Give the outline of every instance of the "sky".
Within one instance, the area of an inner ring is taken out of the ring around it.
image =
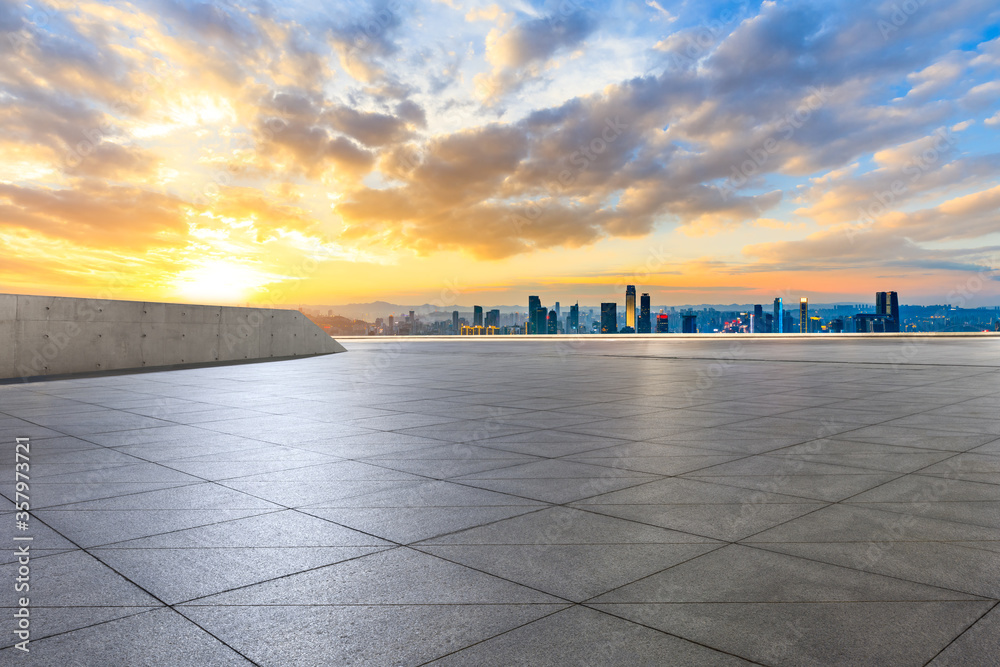
[[[183,0],[96,3],[87,1],[0,2],[0,292],[225,304],[307,305],[383,301],[405,304],[526,304],[529,293],[565,303],[623,299],[624,284],[635,284],[657,304],[766,303],[775,298],[871,303],[875,291],[897,290],[903,304],[1000,305],[1000,6],[993,0],[762,2],[388,0],[372,2],[194,2]]]

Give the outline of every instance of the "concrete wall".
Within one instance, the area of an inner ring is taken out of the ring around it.
[[[345,349],[301,313],[291,310],[211,306],[0,294],[0,379],[235,361],[273,359],[341,352]]]

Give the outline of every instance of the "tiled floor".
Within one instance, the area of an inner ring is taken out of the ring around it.
[[[0,663],[33,665],[618,665],[999,664],[1000,643],[1000,339],[754,340],[720,336],[708,339],[503,341],[344,341],[349,353],[288,362],[0,386],[1,521],[8,546],[15,535],[31,535],[31,654],[19,656],[10,630],[0,635]],[[14,439],[31,437],[31,529],[16,532],[13,513]],[[0,574],[7,627],[16,604],[14,548],[6,548]]]

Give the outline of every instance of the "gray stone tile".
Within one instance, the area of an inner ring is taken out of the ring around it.
[[[587,412],[579,413],[568,409],[555,411],[551,410],[526,411],[519,414],[497,416],[493,418],[497,423],[518,426],[526,426],[536,429],[555,429],[591,423],[605,419],[601,415]]]
[[[69,506],[60,507],[62,511],[116,511],[147,510],[196,510],[200,511],[256,509],[265,510],[277,509],[276,505],[213,483],[201,482],[201,483],[125,495],[105,499],[82,501]]]
[[[827,505],[803,502],[789,504],[749,502],[745,503],[685,504],[662,505],[596,504],[585,501],[578,506],[598,513],[653,525],[704,537],[726,541],[737,541],[774,526],[819,509]]]
[[[755,535],[746,542],[856,542],[860,543],[902,541],[961,541],[1000,540],[1000,529],[921,516],[909,513],[885,511],[871,504],[844,505],[835,503],[800,519],[793,520],[774,528]]]
[[[917,503],[960,501],[1000,501],[1000,489],[994,485],[957,479],[947,479],[919,474],[904,476],[852,498],[848,502],[852,503],[885,502],[901,503],[906,502]]]
[[[715,450],[711,453],[730,453],[757,454],[809,441],[815,439],[815,434],[803,435],[785,435],[778,433],[764,433],[760,431],[743,430],[725,427],[717,427],[685,432],[677,435],[650,438],[648,442],[685,447],[696,447]]]
[[[39,447],[43,440],[33,447],[34,451],[30,453],[30,460],[36,472],[41,472],[50,463],[63,465],[70,464],[85,464],[97,467],[128,465],[142,462],[139,459],[117,451],[99,446],[87,449],[76,449],[64,452],[45,451],[45,447]],[[12,455],[10,463],[5,462],[5,468],[12,471],[14,464]]]
[[[546,429],[480,440],[478,444],[482,446],[521,454],[548,457],[558,457],[602,450],[609,447],[627,442],[622,439],[579,434],[560,430]]]
[[[352,341],[350,354],[279,363],[0,386],[0,415],[0,436],[38,421],[95,432],[75,437],[39,430],[31,472],[36,512],[33,566],[85,578],[94,566],[64,566],[86,556],[71,539],[168,601],[198,600],[183,610],[260,664],[412,664],[448,656],[451,662],[509,663],[655,661],[666,651],[679,662],[721,662],[728,653],[767,664],[853,663],[924,664],[989,610],[997,598],[1000,441],[993,417],[1000,405],[994,349],[967,339],[922,339],[925,366],[866,363],[898,348],[898,340],[809,338],[772,344],[746,339],[746,357],[726,364],[717,382],[698,382],[731,338],[607,341],[595,337],[555,356],[551,341],[492,341],[489,355],[468,341]],[[133,612],[158,619],[184,642],[187,627],[198,645],[225,649],[200,660],[224,665],[228,649],[177,616],[105,599],[89,602],[62,592],[70,606],[38,606],[52,629],[100,625],[43,639],[36,647],[62,646],[62,637],[84,637],[67,664],[179,664],[161,633],[127,625]],[[385,342],[401,345],[390,372],[356,383]],[[132,583],[101,564],[91,582],[66,585],[83,591]],[[988,616],[984,634],[966,633],[965,661],[995,634]],[[573,600],[600,593],[602,613],[579,607],[545,618]],[[127,652],[100,653],[90,631]],[[0,519],[12,524],[12,502],[0,497]],[[121,643],[116,627],[141,634]],[[43,508],[57,495],[72,505]],[[538,509],[573,501],[573,508]]]
[[[426,552],[574,602],[581,602],[669,567],[697,557],[718,548],[718,544],[694,543],[566,544],[520,544],[458,545],[448,546],[424,543],[414,547]]]
[[[412,507],[342,507],[338,508],[306,507],[302,511],[402,544],[406,544],[520,515],[538,509],[534,506],[516,505],[503,505],[482,507],[436,507],[432,508]]]
[[[497,521],[533,511],[546,506],[542,503],[480,489],[444,482],[431,482],[402,488],[328,501],[302,511],[399,543],[409,543]]]
[[[940,519],[950,522],[956,522],[991,528],[1000,528],[1000,501],[948,501],[950,502],[898,503],[864,503],[864,507],[883,510],[896,513],[902,516],[909,515]]]
[[[53,509],[36,511],[37,516],[71,540],[86,548],[138,538],[266,513],[272,510],[259,509],[117,510],[76,510]]]
[[[523,457],[518,459],[482,458],[473,460],[465,459],[445,459],[441,458],[427,459],[408,458],[404,459],[367,459],[371,464],[395,470],[435,479],[446,479],[518,465],[534,457]]]
[[[546,617],[447,656],[430,664],[442,667],[453,665],[477,665],[503,667],[510,665],[521,665],[534,667],[595,664],[616,665],[663,665],[668,656],[672,664],[715,666],[750,664],[738,658],[584,607],[576,606]]]
[[[36,482],[31,485],[31,504],[34,509],[41,509],[69,505],[91,500],[105,499],[144,493],[150,491],[181,487],[191,485],[192,482],[175,481],[171,482],[111,482],[103,480],[91,481],[90,472],[71,477],[72,481],[63,476],[58,483]],[[201,483],[196,478],[193,483]]]
[[[935,473],[928,475],[949,479],[960,479],[987,484],[1000,485],[1000,473],[974,472],[960,472],[958,473],[943,473],[939,474]]]
[[[964,473],[1000,473],[1000,455],[985,453],[974,453],[970,452],[957,455],[943,462],[931,465],[921,470],[921,474],[938,475],[952,475],[960,477]]]
[[[283,606],[293,599],[299,605],[518,604],[559,603],[559,599],[508,581],[405,547],[399,547],[352,560],[197,600],[187,604],[194,606],[238,605]]]
[[[798,460],[873,470],[907,473],[918,470],[955,456],[953,451],[930,451],[925,449],[838,440],[825,439],[794,446],[781,450],[779,455],[785,460]]]
[[[821,501],[834,502],[844,500],[892,480],[899,475],[893,473],[867,474],[844,474],[798,475],[787,474],[751,476],[747,475],[721,476],[702,476],[702,470],[686,475],[686,478],[713,482],[719,484],[796,496],[803,498]]]
[[[713,480],[676,477],[652,481],[633,488],[609,493],[582,501],[581,505],[599,504],[652,505],[770,504],[793,504],[798,503],[814,505],[815,501],[794,496],[718,484]]]
[[[790,542],[759,544],[761,548],[821,562],[843,566],[993,599],[1000,598],[1000,556],[990,551],[966,547],[946,542],[922,541],[857,542],[826,542],[812,543]],[[942,562],[949,563],[947,568],[937,567]]]
[[[392,456],[404,453],[420,451],[442,446],[442,441],[429,438],[425,438],[393,432],[376,432],[343,436],[333,436],[317,440],[295,443],[296,448],[317,452],[323,454],[351,459],[360,459],[381,456]]]
[[[31,644],[30,649],[34,654],[43,656],[46,664],[78,665],[82,667],[104,667],[110,665],[145,665],[210,664],[222,667],[251,665],[250,662],[173,610],[167,609],[156,609],[113,621],[58,635]],[[24,656],[13,647],[0,651],[0,656],[13,662]],[[105,614],[115,612],[100,610]]]
[[[921,665],[929,660],[993,603],[968,601],[904,602],[879,602],[860,601],[848,603],[828,603],[644,604],[593,604],[594,608],[626,618],[721,651],[727,651],[762,664],[773,665],[855,665],[864,664]]]
[[[222,434],[209,434],[204,437],[157,443],[130,444],[126,443],[114,448],[114,451],[145,461],[162,463],[207,455],[234,456],[240,452],[249,452],[259,449],[262,444],[258,441]]]
[[[862,475],[872,474],[871,470],[806,460],[799,457],[790,457],[777,454],[765,454],[746,457],[729,462],[725,462],[698,470],[696,474],[699,478],[722,477],[738,475],[750,477],[763,476]]]
[[[70,435],[78,436],[92,434],[170,426],[170,422],[116,410],[109,409],[101,412],[93,412],[77,413],[69,415],[34,416],[33,421],[37,424]]]
[[[129,613],[160,606],[161,602],[140,589],[86,553],[78,550],[39,558],[32,558],[30,562],[29,591],[17,593],[12,585],[4,594],[0,604],[6,616],[19,606],[18,599],[27,596],[31,602],[31,628],[40,632],[32,638],[68,632]],[[18,575],[19,564],[0,565],[0,571],[7,580],[13,582]],[[5,633],[2,646],[9,646],[16,642],[7,640],[11,633]],[[55,613],[49,613],[49,609],[56,609]]]
[[[91,606],[49,607],[41,605],[33,605],[30,610],[32,614],[30,621],[30,643],[28,647],[37,657],[52,643],[38,644],[41,640],[86,628],[95,626],[99,627],[106,622],[124,618],[161,608],[162,604],[154,606]],[[21,640],[12,633],[5,633],[0,640],[0,661],[9,660],[9,664],[18,664],[18,656],[21,662],[31,655],[12,648]],[[71,662],[65,664],[102,664],[95,662],[91,663]],[[36,664],[45,664],[39,659]],[[5,608],[4,612],[11,612]]]
[[[1000,455],[1000,439],[998,439],[993,441],[972,449],[971,452],[981,454],[989,454]]]
[[[544,510],[479,528],[475,528],[428,541],[423,544],[448,545],[493,545],[516,544],[530,545],[573,544],[714,543],[713,540],[596,514],[571,508],[551,507]]]
[[[297,474],[293,472],[300,469],[323,464],[315,461],[282,459],[276,460],[243,461],[227,460],[223,461],[194,459],[180,459],[161,462],[160,466],[179,471],[205,480],[218,481],[247,477],[269,475],[275,479]],[[322,463],[336,461],[332,457],[323,457]]]
[[[315,524],[326,524],[340,531],[325,540],[311,541],[345,542],[349,544],[333,546],[291,545],[280,542],[281,531],[248,545],[245,541],[227,547],[225,537],[231,531],[245,530],[248,519],[186,530],[159,536],[158,542],[169,542],[170,546],[158,547],[148,538],[118,543],[112,547],[91,549],[93,555],[169,605],[337,563],[383,550],[389,545],[375,538],[361,534],[347,535],[355,532],[318,519],[310,519]],[[334,531],[321,528],[316,533],[328,535]]]
[[[464,484],[508,494],[522,498],[556,504],[565,504],[608,492],[642,484],[647,482],[648,478],[624,477],[504,479],[471,479],[459,478]]]
[[[628,470],[659,475],[677,475],[700,470],[733,460],[739,457],[739,453],[729,455],[653,456],[592,457],[583,455],[574,456],[571,460],[594,465],[599,465],[622,470]]]
[[[447,442],[478,443],[478,441],[505,435],[528,432],[534,430],[533,427],[489,422],[474,420],[466,420],[440,424],[401,429],[395,432],[401,434],[434,439]]]
[[[908,427],[906,423],[894,422],[893,424],[870,426],[854,430],[844,434],[827,436],[833,439],[845,439],[845,440],[940,450],[947,450],[959,452],[969,450],[995,440],[995,435],[968,433],[937,429]]]
[[[132,458],[130,463],[126,465],[91,467],[79,470],[49,470],[54,464],[37,465],[38,472],[33,469],[33,477],[40,472],[52,472],[57,473],[39,478],[46,483],[70,484],[74,483],[91,484],[149,483],[178,484],[187,484],[204,481],[197,477],[156,463],[147,462]]]
[[[705,555],[591,600],[596,603],[743,603],[758,602],[781,603],[823,602],[980,600],[977,596],[901,580],[893,578],[738,545],[729,545]],[[744,573],[748,567],[753,569],[755,577],[746,577]]]
[[[533,461],[512,467],[463,476],[462,480],[493,479],[591,479],[607,477],[631,477],[648,480],[656,479],[654,475],[624,470],[617,471],[604,466],[595,466],[568,460],[550,460]]]
[[[360,495],[409,487],[426,479],[413,476],[413,479],[402,480],[382,479],[327,480],[324,484],[319,480],[275,481],[248,481],[246,477],[226,480],[219,483],[254,497],[270,501],[280,506],[294,508],[321,504]],[[403,476],[408,473],[396,473]]]
[[[34,441],[41,441],[47,439],[62,438],[72,434],[55,429],[42,427],[29,422],[22,422],[18,423],[9,423],[4,426],[0,426],[0,440],[7,441],[11,441],[15,438],[20,437],[27,437]]]
[[[980,618],[929,663],[929,667],[948,667],[964,665],[981,664],[985,660],[995,659],[1000,653],[1000,607],[994,607],[991,611]]]
[[[698,425],[680,424],[672,424],[667,421],[656,425],[637,426],[629,419],[622,418],[620,419],[611,419],[572,426],[563,427],[562,430],[583,435],[589,435],[638,441],[690,432],[698,429]]]
[[[545,459],[545,460],[466,475],[452,480],[465,484],[545,502],[566,503],[653,480],[655,476],[633,471],[614,470],[603,466],[594,466],[561,459]]]
[[[256,664],[269,666],[346,665],[387,665],[420,664],[506,632],[563,608],[561,604],[439,604],[427,605],[393,604],[389,605],[313,606],[181,606],[181,612],[253,660]],[[288,632],[289,618],[294,618],[298,632]]]

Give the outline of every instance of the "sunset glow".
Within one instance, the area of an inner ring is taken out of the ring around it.
[[[913,3],[915,11],[899,13],[894,2],[532,2],[496,4],[474,0],[309,3],[75,2],[22,3],[0,0],[0,292],[218,303],[331,304],[365,301],[523,304],[530,292],[553,300],[598,302],[634,282],[658,304],[747,303],[807,295],[811,301],[870,301],[875,290],[896,290],[907,303],[945,303],[975,280],[967,305],[997,304],[1000,261],[1000,9],[995,2]]]

